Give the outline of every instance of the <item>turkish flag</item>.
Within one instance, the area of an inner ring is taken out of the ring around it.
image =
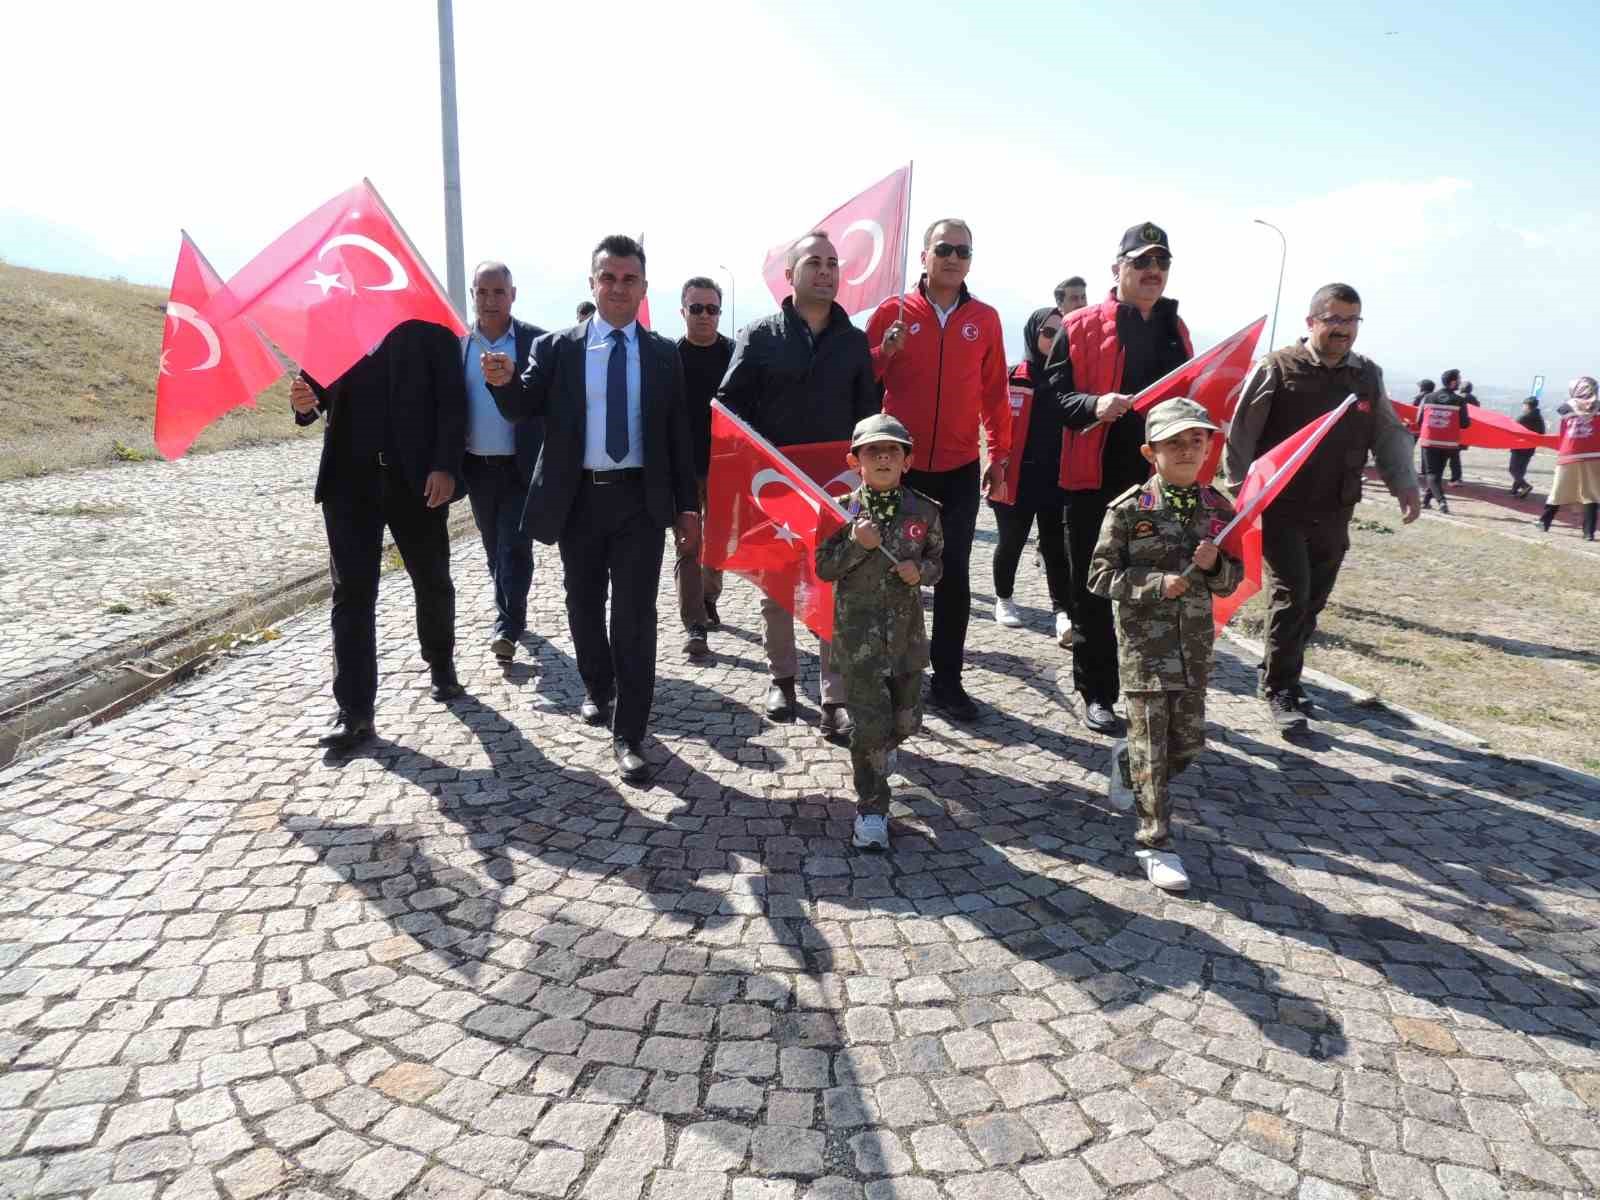
[[[836,300],[850,316],[873,308],[886,298],[902,293],[906,286],[911,168],[908,163],[808,227],[827,231],[840,257],[839,287]],[[793,291],[785,276],[787,250],[793,243],[793,238],[768,252],[762,272],[770,291],[780,305]]]
[[[718,402],[713,402],[707,504],[702,555],[705,565],[740,573],[809,627],[821,640],[832,641],[833,594],[831,585],[817,578],[814,564],[816,547],[848,520],[846,514],[828,492],[782,452]]]
[[[214,326],[202,314],[223,284],[222,279],[184,232],[169,296],[157,378],[154,438],[157,449],[167,460],[183,456],[206,426],[231,409],[254,404],[254,397],[285,373],[281,362],[247,319]]]
[[[247,316],[319,383],[329,385],[408,319],[430,321],[462,335],[468,332],[434,276],[368,181],[363,182],[324,204],[269,245],[228,281],[205,315],[217,326]]]
[[[1491,449],[1558,449],[1559,435],[1540,435],[1518,424],[1513,418],[1501,413],[1475,406],[1467,409],[1468,425],[1459,431],[1458,438],[1461,446]],[[1402,421],[1415,432],[1417,428],[1418,406],[1391,400],[1393,408]]]
[[[1132,409],[1143,411],[1167,399],[1184,396],[1202,405],[1212,420],[1226,432],[1254,358],[1255,348],[1267,319],[1264,315],[1142,390],[1132,400]],[[1214,436],[1210,451],[1198,477],[1203,483],[1213,478],[1223,450],[1223,438]]]
[[[651,328],[650,310],[647,296],[641,299],[641,303],[636,318],[638,325],[642,328],[647,330]]]
[[[1251,465],[1235,499],[1235,517],[1212,539],[1226,552],[1241,560],[1244,566],[1244,580],[1231,596],[1213,598],[1214,627],[1220,631],[1244,603],[1260,590],[1262,583],[1262,544],[1260,514],[1277,498],[1333,426],[1357,400],[1352,393],[1334,410],[1316,418],[1257,458]]]

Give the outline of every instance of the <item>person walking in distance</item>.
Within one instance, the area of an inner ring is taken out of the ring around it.
[[[733,351],[733,342],[718,332],[722,307],[721,286],[709,277],[697,276],[686,281],[681,290],[681,310],[687,333],[676,343],[685,375],[685,398],[689,418],[700,509],[704,517],[710,448],[711,401],[727,370]],[[722,572],[702,565],[698,545],[692,558],[679,554],[673,567],[680,614],[686,633],[685,654],[698,659],[710,654],[706,632],[721,625],[716,605],[722,591]]]
[[[1569,383],[1569,401],[1562,416],[1555,474],[1539,523],[1547,533],[1561,505],[1577,502],[1583,504],[1583,535],[1586,541],[1595,541],[1600,518],[1600,394],[1595,377],[1581,376]]]
[[[1459,372],[1451,368],[1441,375],[1441,388],[1423,399],[1418,412],[1419,433],[1418,444],[1422,451],[1424,480],[1441,513],[1448,514],[1449,509],[1444,488],[1444,474],[1453,457],[1456,464],[1455,482],[1459,482],[1460,433],[1471,425],[1467,400],[1458,390]]]

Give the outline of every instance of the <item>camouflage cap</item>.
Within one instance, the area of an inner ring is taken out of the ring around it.
[[[863,419],[855,425],[850,446],[852,451],[862,445],[882,441],[898,442],[910,449],[913,445],[910,433],[900,421],[886,413],[878,413]]]
[[[1189,429],[1202,429],[1215,433],[1220,431],[1203,406],[1190,399],[1177,397],[1155,405],[1146,416],[1146,442],[1152,444],[1165,440]]]

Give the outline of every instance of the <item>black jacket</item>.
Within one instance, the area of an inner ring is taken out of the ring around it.
[[[523,527],[540,543],[555,544],[563,533],[581,483],[587,420],[585,362],[588,321],[568,329],[545,334],[534,340],[526,369],[509,384],[490,388],[503,415],[514,422],[542,416],[545,426],[544,446],[534,470],[523,517]],[[682,367],[673,342],[642,327],[638,330],[645,500],[650,522],[664,530],[681,514],[698,512],[698,489],[693,467]]]
[[[525,488],[530,484],[544,439],[544,421],[536,417],[514,424],[515,457],[518,473]],[[512,317],[511,323],[514,334],[515,373],[519,375],[525,370],[534,339],[545,334],[545,330]],[[469,355],[484,352],[484,346],[469,335],[461,338],[463,372]]]
[[[377,350],[325,387],[301,373],[318,397],[318,410],[306,414],[294,413],[297,424],[308,425],[325,414],[327,425],[314,495],[319,503],[340,485],[340,464],[382,452],[396,462],[419,496],[431,471],[448,471],[456,480],[454,500],[465,494],[460,473],[465,446],[466,394],[455,334],[444,326],[417,320],[403,322],[387,335]]]
[[[697,477],[704,479],[708,474],[710,441],[711,403],[725,375],[733,353],[734,343],[719,332],[711,346],[697,346],[682,337],[676,343],[685,372],[685,393],[690,422],[692,446]]]
[[[849,440],[858,421],[881,410],[881,392],[875,379],[866,334],[851,323],[842,306],[834,303],[829,323],[820,337],[813,337],[806,321],[795,311],[792,297],[785,299],[780,311],[750,324],[738,334],[731,363],[716,398],[777,446]]]

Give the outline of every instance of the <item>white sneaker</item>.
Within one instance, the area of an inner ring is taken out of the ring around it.
[[[1055,611],[1055,634],[1059,645],[1064,648],[1070,648],[1072,644],[1071,636],[1072,630],[1072,623],[1069,615],[1064,611]]]
[[[1020,628],[1024,623],[1015,603],[1010,599],[997,599],[995,603],[995,619],[996,623],[1008,628]]]
[[[1149,849],[1140,849],[1135,854],[1143,866],[1148,880],[1158,888],[1168,891],[1186,891],[1189,887],[1189,878],[1185,871],[1180,857],[1174,853]]]
[[[1133,807],[1135,798],[1132,786],[1131,773],[1127,757],[1127,739],[1120,739],[1112,744],[1108,768],[1108,800],[1112,807],[1121,811],[1127,811]]]
[[[887,816],[874,814],[857,815],[854,823],[853,846],[862,849],[888,850],[890,845]]]

